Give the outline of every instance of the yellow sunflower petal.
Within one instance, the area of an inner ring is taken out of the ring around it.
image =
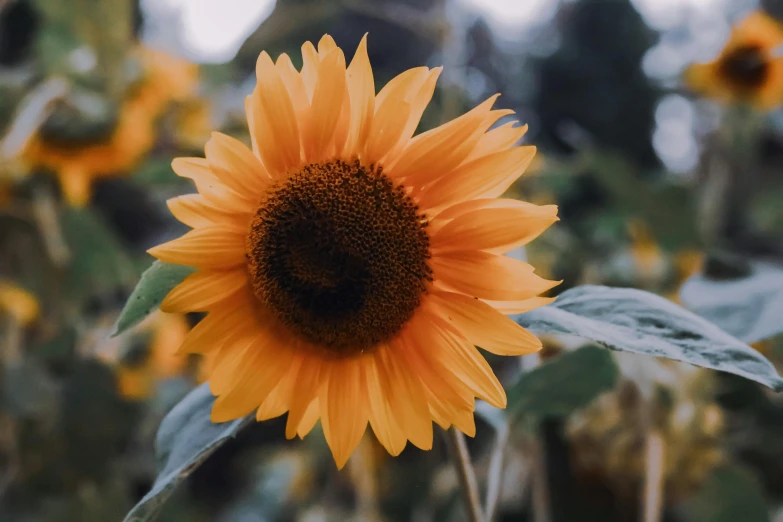
[[[174,217],[184,224],[194,228],[213,225],[217,225],[225,221],[237,220],[237,226],[250,221],[251,213],[241,214],[232,214],[221,209],[210,202],[200,194],[188,194],[167,200],[167,205]]]
[[[374,79],[367,52],[367,36],[365,35],[362,39],[350,64],[347,69],[347,85],[349,94],[351,118],[350,125],[350,131],[346,146],[347,150],[361,150],[364,146],[371,128],[375,105],[375,88]]]
[[[533,267],[526,263],[506,256],[501,256],[479,251],[442,252],[430,260],[435,279],[460,292],[473,297],[495,300],[507,300],[512,301],[532,298],[560,283],[546,280],[533,273]]]
[[[168,294],[161,304],[160,309],[165,312],[191,312],[208,310],[210,306],[230,296],[241,289],[247,286],[248,282],[244,270],[230,270],[228,271],[199,271],[187,277]]]
[[[179,238],[149,249],[148,253],[154,257],[165,262],[202,268],[221,269],[227,269],[241,265],[245,262],[245,234],[243,230],[223,225],[214,225],[194,229]]]
[[[212,172],[229,187],[240,195],[257,195],[263,193],[271,183],[271,179],[263,166],[256,156],[241,142],[227,135],[214,131],[211,138],[205,145],[206,158]]]
[[[240,194],[230,188],[213,173],[207,160],[202,158],[177,158],[172,161],[172,167],[177,175],[191,179],[196,185],[198,192],[221,210],[227,210],[232,209],[236,212],[252,212],[254,198]]]
[[[256,339],[239,367],[235,369],[233,380],[233,387],[226,393],[220,394],[213,407],[211,418],[213,422],[224,422],[245,416],[257,408],[280,381],[293,362],[293,352],[287,348],[279,346],[278,338],[268,332],[263,332]]]
[[[463,214],[441,228],[432,237],[432,250],[463,250],[467,249],[484,250],[494,253],[505,253],[528,243],[537,237],[558,219],[556,215],[557,206],[551,205],[544,209],[521,201],[516,204],[497,208],[484,208]]]
[[[329,445],[338,468],[341,469],[359,443],[365,431],[368,420],[368,416],[364,386],[363,366],[358,360],[344,359],[330,365],[327,382],[318,401],[322,406],[321,418],[326,439]]]
[[[277,59],[275,66],[288,92],[296,114],[300,130],[305,121],[305,117],[310,105],[308,97],[302,77],[294,66],[290,58],[287,54],[283,53]]]
[[[344,55],[341,50],[335,49],[323,59],[318,70],[317,82],[311,105],[303,138],[303,148],[306,160],[310,162],[320,161],[327,154],[329,145],[342,110],[342,106],[345,102],[346,84],[346,68]]]
[[[482,157],[459,167],[448,176],[444,177],[437,181],[419,197],[421,207],[429,209],[434,213],[446,207],[462,201],[500,196],[517,179],[521,176],[532,160],[536,151],[534,146],[519,147]]]
[[[286,428],[286,437],[290,439],[296,436],[305,415],[311,403],[318,398],[323,381],[321,369],[322,363],[318,358],[312,357],[301,364],[297,377],[297,393],[293,394],[290,405]]]
[[[303,64],[301,71],[301,76],[305,89],[308,98],[308,102],[311,103],[315,92],[318,75],[318,70],[320,65],[320,61],[318,53],[312,43],[308,41],[303,44],[301,48]]]
[[[484,302],[461,294],[433,291],[430,296],[433,307],[438,311],[440,316],[447,320],[472,343],[494,354],[515,356],[533,353],[541,349],[542,345],[540,340],[531,333]]]
[[[518,144],[518,143],[526,133],[528,129],[528,125],[516,126],[518,122],[510,122],[493,129],[484,134],[465,160],[465,162],[469,162],[475,159],[506,150]]]
[[[390,175],[396,178],[405,178],[405,183],[412,186],[418,186],[432,181],[447,174],[461,163],[475,147],[483,133],[494,121],[487,117],[498,95],[496,95],[460,117],[415,137],[404,150],[404,155],[390,169]]]
[[[397,347],[392,344],[385,348],[381,348],[376,355],[380,371],[381,382],[392,413],[396,421],[412,444],[423,450],[431,449],[433,433],[432,424],[423,388],[418,376],[411,371],[407,363],[401,356]]]
[[[375,354],[362,357],[365,367],[365,373],[367,381],[367,391],[369,406],[369,419],[372,429],[379,441],[390,454],[394,456],[399,455],[406,445],[407,439],[404,432],[395,419],[391,408],[389,399],[384,390],[381,375],[382,368]]]
[[[435,353],[441,358],[441,364],[446,367],[458,378],[473,390],[477,397],[498,408],[506,408],[506,396],[503,388],[489,365],[483,357],[470,342],[456,331],[442,317],[432,314],[429,318],[432,327],[439,328],[444,340],[443,349]]]

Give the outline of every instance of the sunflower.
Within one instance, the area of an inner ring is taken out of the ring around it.
[[[143,361],[133,364],[119,364],[117,370],[117,381],[119,390],[122,396],[130,400],[140,400],[149,398],[154,392],[159,382],[165,379],[180,376],[186,373],[188,362],[187,358],[181,354],[176,353],[176,349],[184,340],[189,330],[189,325],[185,316],[180,314],[170,314],[158,313],[140,325],[138,329],[139,333],[151,333],[151,338],[148,347],[149,352]]]
[[[688,86],[695,91],[727,102],[746,102],[763,109],[770,109],[780,105],[783,100],[783,58],[780,47],[783,43],[783,28],[779,22],[762,12],[754,12],[733,28],[730,38],[721,53],[714,62],[690,65],[685,72],[685,80]]]
[[[557,219],[555,206],[538,206],[510,199],[496,199],[523,173],[535,154],[534,146],[516,146],[526,129],[507,124],[488,130],[511,111],[492,109],[496,95],[455,120],[413,137],[442,68],[417,67],[399,74],[376,95],[365,37],[347,68],[343,52],[327,34],[315,45],[304,43],[301,72],[284,53],[274,62],[264,51],[257,61],[257,86],[245,102],[253,151],[235,139],[215,132],[205,147],[206,158],[177,158],[172,165],[176,174],[193,180],[200,194],[176,197],[167,202],[174,216],[194,230],[148,251],[159,260],[199,268],[166,297],[161,309],[173,312],[200,311],[209,313],[189,334],[180,350],[210,356],[209,386],[217,398],[210,415],[214,422],[230,421],[255,411],[259,421],[287,414],[286,436],[305,436],[319,419],[338,467],[343,467],[369,423],[382,445],[395,456],[408,442],[422,449],[432,448],[433,422],[474,435],[474,397],[501,408],[506,404],[505,392],[475,345],[495,354],[520,355],[540,350],[540,340],[505,316],[530,310],[552,301],[537,295],[557,285],[534,274],[532,266],[503,254],[534,239]]]
[[[31,293],[10,281],[0,278],[0,316],[7,315],[23,326],[27,326],[34,322],[39,316],[40,312],[40,305],[38,300]]]
[[[29,165],[50,169],[56,173],[66,199],[71,205],[79,207],[86,205],[90,199],[92,182],[96,179],[126,174],[138,163],[154,144],[156,122],[169,102],[185,99],[194,93],[198,74],[197,66],[179,58],[141,46],[133,52],[145,70],[139,84],[131,87],[119,110],[118,123],[107,140],[88,144],[67,144],[51,142],[40,135],[34,136],[24,149],[23,157]]]

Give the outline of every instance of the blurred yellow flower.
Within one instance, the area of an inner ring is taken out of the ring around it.
[[[141,46],[134,51],[144,69],[143,79],[136,85],[131,87],[119,111],[119,118],[115,129],[107,139],[84,146],[71,146],[49,142],[39,134],[33,137],[24,149],[23,158],[29,165],[49,169],[57,174],[66,200],[73,206],[85,206],[90,200],[92,183],[95,179],[127,174],[151,148],[155,141],[155,126],[157,120],[169,102],[181,100],[193,95],[198,81],[198,69],[196,65],[179,58]]]
[[[783,100],[783,57],[780,52],[780,47],[783,43],[783,27],[778,21],[759,11],[751,14],[733,28],[731,35],[726,45],[717,59],[709,63],[693,64],[686,69],[684,79],[687,85],[696,92],[726,102],[745,102],[762,109],[770,109],[780,105]]]
[[[38,301],[32,294],[13,283],[7,280],[0,279],[0,315],[9,315],[17,322],[24,326],[28,325],[38,318],[40,311],[40,306]]]
[[[188,364],[188,356],[176,354],[180,345],[184,340],[190,329],[185,316],[178,314],[157,313],[139,326],[138,333],[151,333],[151,337],[148,347],[149,352],[145,359],[139,364],[120,364],[117,369],[118,388],[122,396],[130,400],[142,400],[151,396],[160,380],[167,378],[175,377],[184,373]]]

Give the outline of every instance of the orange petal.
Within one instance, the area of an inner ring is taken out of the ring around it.
[[[433,308],[440,316],[448,321],[472,343],[494,354],[514,356],[533,353],[541,349],[541,341],[531,333],[484,302],[464,295],[446,292],[432,291],[430,297]]]
[[[262,52],[257,60],[256,70],[258,82],[251,99],[251,104],[255,128],[260,152],[264,165],[274,177],[300,166],[300,133],[294,108],[285,85],[267,52]]]
[[[199,271],[187,277],[168,294],[161,304],[160,309],[165,312],[191,312],[208,310],[210,306],[230,296],[248,284],[248,280],[244,269],[216,272],[212,271]]]
[[[350,94],[347,86],[343,98],[343,102],[340,114],[333,135],[333,144],[328,147],[328,156],[343,156],[350,129],[351,117]],[[348,155],[356,154],[354,150],[349,150]]]
[[[472,297],[496,300],[519,300],[532,298],[560,283],[559,282],[544,280],[533,273],[533,267],[526,263],[506,256],[500,256],[480,251],[456,251],[439,253],[430,260],[430,265],[433,270],[435,279],[454,290]]]
[[[305,117],[310,106],[310,102],[301,76],[294,66],[290,58],[287,54],[283,53],[278,58],[275,64],[281,79],[285,85],[297,116],[299,128],[302,129],[305,122]]]
[[[257,421],[263,421],[281,416],[287,412],[290,404],[292,394],[295,393],[296,377],[303,360],[303,354],[294,354],[294,358],[289,369],[278,384],[269,394],[258,409],[256,416]]]
[[[198,228],[190,231],[179,238],[149,249],[148,253],[160,260],[165,262],[202,268],[225,269],[241,265],[245,262],[245,233],[240,229],[222,225],[215,225]]]
[[[434,214],[446,207],[456,203],[472,199],[496,197],[501,195],[524,171],[533,159],[536,150],[533,146],[518,147],[486,156],[460,166],[450,174],[440,179],[422,193],[419,199],[420,205]]]
[[[318,53],[321,58],[323,58],[333,51],[338,48],[333,38],[329,34],[324,34],[318,43]]]
[[[384,394],[388,398],[390,409],[396,421],[412,444],[424,450],[431,450],[433,433],[432,422],[421,382],[418,376],[412,372],[403,358],[397,346],[391,344],[387,347],[380,348],[376,354],[379,372]]]
[[[302,439],[313,429],[320,416],[320,406],[319,401],[316,397],[309,405],[305,411],[299,423],[296,433]]]
[[[172,162],[172,168],[177,175],[193,180],[199,193],[221,210],[231,210],[235,212],[251,212],[255,210],[253,206],[255,199],[237,193],[220,180],[212,171],[206,159],[202,158],[175,158]]]
[[[399,158],[402,152],[408,144],[419,125],[422,116],[425,110],[432,98],[438,78],[443,68],[437,67],[432,69],[422,85],[416,92],[411,92],[406,99],[410,106],[410,112],[407,123],[397,144],[389,153],[386,161],[390,164]]]
[[[449,379],[447,374],[440,372],[438,368],[433,365],[431,359],[425,357],[424,352],[429,351],[436,351],[440,348],[431,344],[439,340],[433,335],[421,336],[416,336],[414,329],[408,329],[401,333],[397,346],[404,355],[413,373],[419,376],[423,386],[432,392],[442,404],[438,411],[449,411],[459,409],[472,409],[473,403],[473,395],[466,393],[465,389]],[[428,402],[432,405],[433,401],[428,398]],[[441,425],[444,429],[449,427]],[[445,418],[451,418],[448,414]]]
[[[341,50],[336,49],[324,58],[319,67],[316,87],[307,119],[306,130],[302,144],[308,162],[321,161],[328,152],[327,148],[333,137],[334,131],[341,113],[346,91],[346,78],[345,59]]]
[[[301,71],[301,76],[309,103],[313,98],[316,86],[318,75],[318,71],[320,64],[320,59],[318,53],[312,43],[308,41],[303,44],[301,48],[303,64]]]
[[[402,429],[394,418],[390,404],[390,399],[386,394],[381,376],[382,369],[375,353],[361,357],[365,366],[365,373],[367,381],[367,393],[369,405],[369,416],[370,424],[379,441],[391,455],[396,456],[400,454],[407,443],[407,439]]]
[[[406,185],[417,186],[425,184],[446,175],[454,169],[465,159],[487,129],[495,120],[488,117],[492,106],[499,95],[495,95],[465,114],[447,123],[419,135],[410,142],[398,162],[391,167],[390,175],[396,178],[405,178]]]
[[[321,371],[322,361],[316,357],[310,357],[302,362],[296,377],[296,387],[297,391],[292,396],[286,427],[286,436],[289,440],[294,437],[299,429],[310,405],[319,395],[321,386],[324,381]],[[295,351],[303,348],[294,346]]]
[[[485,208],[462,214],[441,228],[431,236],[432,250],[463,250],[467,249],[484,250],[494,253],[505,253],[528,243],[537,237],[553,223],[558,220],[556,215],[557,207],[551,204],[545,208],[519,201],[502,208]]]
[[[339,470],[343,467],[354,450],[358,445],[365,431],[368,420],[363,370],[363,366],[360,361],[352,359],[343,359],[330,364],[328,379],[318,402],[322,405],[322,424],[327,441]]]
[[[255,326],[256,319],[251,312],[250,296],[245,292],[239,292],[215,304],[211,312],[203,319],[189,332],[177,353],[191,353],[202,354],[211,353],[221,348],[225,341],[231,340],[235,333],[250,332]]]
[[[428,79],[430,72],[426,67],[418,67],[404,72],[393,79],[383,87],[377,96],[375,104],[375,113],[364,159],[368,163],[375,163],[379,161],[399,143],[405,143],[410,136],[404,136],[404,132],[410,127],[412,102],[417,94]],[[404,121],[400,123],[400,117],[394,112],[396,108],[407,108]],[[394,119],[394,126],[384,120]]]
[[[373,73],[367,51],[367,35],[365,34],[361,41],[351,62],[346,71],[351,113],[350,130],[346,146],[348,151],[362,150],[369,134],[375,107],[375,87]]]
[[[257,157],[239,140],[218,132],[213,132],[211,138],[205,145],[206,158],[212,172],[230,188],[243,197],[258,198],[267,188],[271,182],[269,175]]]
[[[465,160],[465,163],[481,157],[508,149],[516,145],[526,133],[528,129],[527,125],[516,127],[515,126],[519,122],[513,121],[491,130],[482,136],[478,143]]]
[[[280,346],[278,336],[272,334],[271,330],[260,334],[255,340],[240,366],[236,368],[233,387],[227,392],[220,395],[213,406],[211,418],[212,422],[224,422],[242,417],[253,411],[264,401],[271,390],[275,387],[290,368],[293,358],[293,353],[287,346]]]
[[[506,404],[506,397],[504,389],[497,379],[488,363],[470,342],[453,329],[447,321],[436,314],[429,314],[430,328],[435,328],[443,338],[443,349],[433,353],[440,358],[440,364],[471,389],[478,397],[499,408],[504,408]]]
[[[377,164],[394,146],[408,121],[410,109],[410,105],[404,101],[397,104],[386,104],[375,112],[372,122],[372,130],[367,140],[361,158],[365,164]]]
[[[166,204],[176,219],[192,228],[221,224],[231,220],[238,227],[246,226],[250,221],[252,214],[248,212],[243,214],[230,213],[226,210],[221,209],[210,202],[203,196],[199,194],[189,194],[168,199]]]

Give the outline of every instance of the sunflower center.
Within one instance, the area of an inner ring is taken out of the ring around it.
[[[756,46],[744,46],[736,49],[723,58],[720,63],[720,72],[724,77],[739,88],[746,89],[756,89],[763,86],[769,71],[769,65],[760,48]]]
[[[337,354],[344,355],[368,349],[395,336],[418,307],[427,281],[433,279],[427,263],[429,256],[429,237],[425,229],[428,221],[401,186],[397,186],[378,169],[365,167],[357,160],[347,161],[333,160],[328,162],[308,164],[288,179],[272,187],[256,213],[248,237],[246,247],[250,277],[255,295],[294,333],[314,344]]]

